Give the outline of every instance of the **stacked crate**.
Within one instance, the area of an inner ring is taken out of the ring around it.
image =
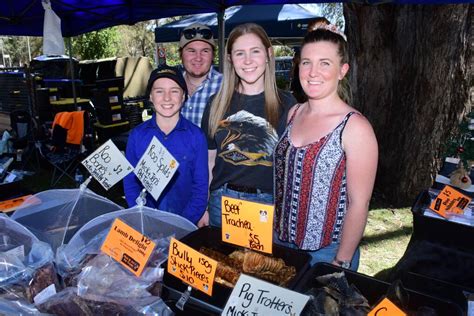
[[[96,87],[92,93],[92,99],[96,112],[98,122],[95,125],[98,136],[99,142],[103,142],[129,129],[129,123],[124,115],[124,106],[123,97],[124,81],[123,77],[110,78],[112,79],[96,80]]]

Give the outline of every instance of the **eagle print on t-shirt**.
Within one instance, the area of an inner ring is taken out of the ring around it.
[[[254,166],[259,165],[271,167],[273,163],[272,152],[278,140],[277,132],[270,123],[263,118],[255,115],[244,110],[242,110],[221,121],[218,128],[218,132],[228,132],[221,145],[219,156],[226,162],[238,165]]]

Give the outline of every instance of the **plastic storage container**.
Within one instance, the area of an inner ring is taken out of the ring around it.
[[[187,245],[197,250],[202,246],[217,249],[224,254],[229,254],[238,249],[243,248],[221,241],[221,229],[214,227],[204,227],[182,238],[181,241]],[[220,314],[233,290],[220,284],[214,282],[213,291],[213,295],[209,296],[197,290],[193,289],[187,304],[208,313]],[[287,287],[290,289],[294,288],[300,279],[309,268],[310,256],[304,252],[288,248],[273,244],[273,255],[284,260],[287,265],[293,265],[296,269],[296,275],[289,283]],[[185,292],[188,286],[179,279],[169,274],[165,271],[163,282],[165,287],[169,292],[169,299],[177,301],[183,292]],[[168,263],[164,263],[165,268]]]
[[[390,286],[390,284],[362,274],[331,265],[327,263],[318,263],[309,270],[302,278],[295,288],[295,292],[306,293],[311,288],[320,286],[315,279],[316,277],[343,271],[349,284],[353,284],[368,301],[373,308],[385,295]],[[459,306],[451,302],[430,296],[413,290],[408,289],[404,286],[409,296],[408,310],[414,311],[423,306],[429,307],[435,309],[438,315],[447,315],[454,316],[463,314]]]

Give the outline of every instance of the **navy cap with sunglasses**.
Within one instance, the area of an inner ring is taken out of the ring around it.
[[[195,23],[187,27],[182,30],[179,44],[180,48],[184,48],[188,44],[194,41],[203,41],[209,43],[215,49],[215,44],[212,31],[208,26],[199,23]]]

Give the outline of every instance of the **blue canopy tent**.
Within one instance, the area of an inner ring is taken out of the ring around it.
[[[266,31],[270,38],[275,39],[280,42],[299,42],[306,32],[308,23],[316,17],[323,15],[318,6],[305,7],[300,4],[281,4],[277,5],[253,5],[237,6],[226,9],[224,16],[225,26],[225,37],[227,37],[230,31],[237,25],[248,22],[255,22],[262,26]],[[188,18],[163,25],[155,28],[155,43],[174,42],[179,41],[180,32],[185,27],[194,23],[200,23],[211,27],[215,35],[218,34],[218,18],[217,13],[206,13],[192,16]]]
[[[75,36],[92,31],[123,24],[131,25],[137,22],[174,16],[217,12],[223,18],[224,10],[229,7],[241,5],[310,3],[325,2],[349,2],[345,0],[338,1],[328,0],[324,1],[306,0],[172,0],[50,0],[52,8],[62,21],[62,33],[64,37]],[[43,36],[43,28],[44,10],[40,0],[3,0],[0,9],[0,35],[37,36]],[[393,3],[398,4],[435,4],[471,2],[467,0],[428,0],[357,0],[353,1],[369,4]]]

